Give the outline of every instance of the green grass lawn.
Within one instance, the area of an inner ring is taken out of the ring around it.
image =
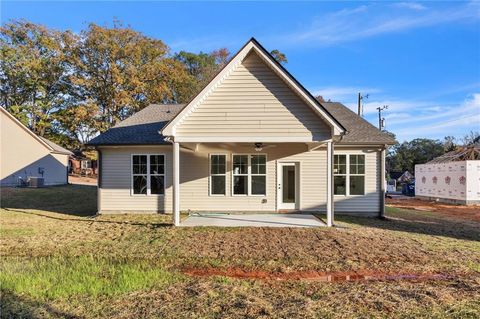
[[[480,318],[480,223],[424,212],[387,208],[387,220],[336,216],[338,228],[301,229],[297,228],[172,228],[169,215],[107,215],[94,217],[96,210],[96,191],[94,187],[69,185],[42,189],[1,189],[0,252],[1,317],[38,318],[329,318]],[[448,278],[444,280],[335,282],[254,280],[236,279],[228,277],[191,277],[181,271],[186,268],[211,269],[236,269],[275,272],[319,271],[324,272],[363,271],[394,273],[445,274]]]

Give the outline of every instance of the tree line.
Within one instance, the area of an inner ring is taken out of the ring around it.
[[[23,20],[14,20],[2,25],[0,29],[0,104],[34,132],[71,149],[80,148],[99,132],[103,132],[125,118],[152,103],[187,103],[231,58],[230,52],[224,47],[209,53],[194,53],[183,51],[173,53],[163,41],[149,37],[115,20],[110,28],[92,23],[78,33],[57,30]],[[276,59],[283,63],[287,61],[283,53],[275,49],[272,53]]]
[[[420,138],[415,139],[401,143],[397,143],[389,148],[386,158],[386,167],[387,171],[398,171],[403,172],[407,170],[414,175],[414,168],[416,164],[423,164],[446,153],[456,150],[462,147],[467,147],[476,145],[480,146],[480,132],[472,131],[459,140],[452,136],[446,136],[443,140]],[[393,133],[387,132],[394,137],[395,137]]]
[[[163,41],[149,37],[115,20],[110,28],[92,23],[78,33],[57,30],[23,20],[14,20],[0,26],[0,106],[5,108],[35,133],[48,138],[70,149],[79,149],[99,132],[103,132],[122,120],[152,103],[186,103],[204,87],[210,80],[231,58],[230,52],[224,47],[209,53],[195,53],[183,51],[173,53]],[[418,139],[394,145],[387,156],[387,169],[413,172],[415,164],[424,163],[455,148],[460,144],[478,143],[479,132],[473,132],[458,143],[453,137],[446,137],[444,141],[424,139]],[[286,55],[274,49],[271,53],[279,63],[287,63]]]

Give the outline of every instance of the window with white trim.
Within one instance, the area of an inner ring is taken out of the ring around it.
[[[226,195],[226,155],[222,154],[211,154],[210,157],[210,195]]]
[[[158,154],[134,154],[132,157],[132,193],[135,195],[164,195],[165,191],[165,156]]]
[[[233,195],[248,195],[248,163],[249,155],[233,155],[232,173],[233,179],[232,177],[233,183]]]
[[[251,195],[266,195],[266,155],[250,155],[251,181],[250,179],[251,191]]]
[[[334,195],[365,195],[365,155],[355,154],[346,155],[344,154],[334,154]]]
[[[82,160],[81,163],[81,169],[88,169],[92,167],[91,162],[91,160]]]
[[[349,195],[365,195],[365,155],[349,155]]]
[[[233,154],[232,175],[232,183],[233,195],[266,195],[266,155],[262,154]]]

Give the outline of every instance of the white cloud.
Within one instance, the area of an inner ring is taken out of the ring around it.
[[[475,2],[465,4],[457,5],[442,8],[437,10],[419,10],[399,11],[394,9],[390,6],[386,6],[381,4],[374,4],[367,6],[363,5],[352,9],[345,9],[335,12],[319,16],[306,29],[281,36],[279,40],[287,43],[298,44],[330,45],[358,40],[384,34],[454,22],[477,21],[480,16],[479,3]]]
[[[427,8],[427,7],[419,3],[415,2],[400,2],[398,3],[394,3],[393,6],[399,8],[404,8],[414,10],[426,10]]]
[[[415,102],[406,102],[400,107],[395,108],[397,109],[410,105],[400,114],[385,112],[385,116],[387,124],[387,129],[392,131],[397,135],[399,140],[403,140],[418,137],[435,137],[441,135],[445,136],[447,135],[460,136],[471,130],[480,130],[480,93],[474,93],[462,102],[456,105],[423,107],[418,106],[414,107]],[[370,118],[374,118],[373,113]]]

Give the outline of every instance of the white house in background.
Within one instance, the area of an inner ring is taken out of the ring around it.
[[[384,211],[385,148],[395,141],[341,104],[318,101],[271,56],[253,37],[190,103],[183,105],[151,105],[92,140],[90,144],[95,146],[99,153],[98,207],[100,213],[131,212],[173,212],[175,225],[180,224],[179,211],[243,212],[327,211],[327,225],[333,225],[333,212],[382,215]]]
[[[480,204],[480,146],[472,146],[447,153],[425,164],[415,165],[415,196],[419,198],[439,200],[439,201],[470,205]]]
[[[16,186],[27,181],[29,177],[44,177],[44,185],[56,185],[68,183],[68,159],[71,152],[44,138],[37,136],[2,107],[0,107],[0,176],[1,186]]]

